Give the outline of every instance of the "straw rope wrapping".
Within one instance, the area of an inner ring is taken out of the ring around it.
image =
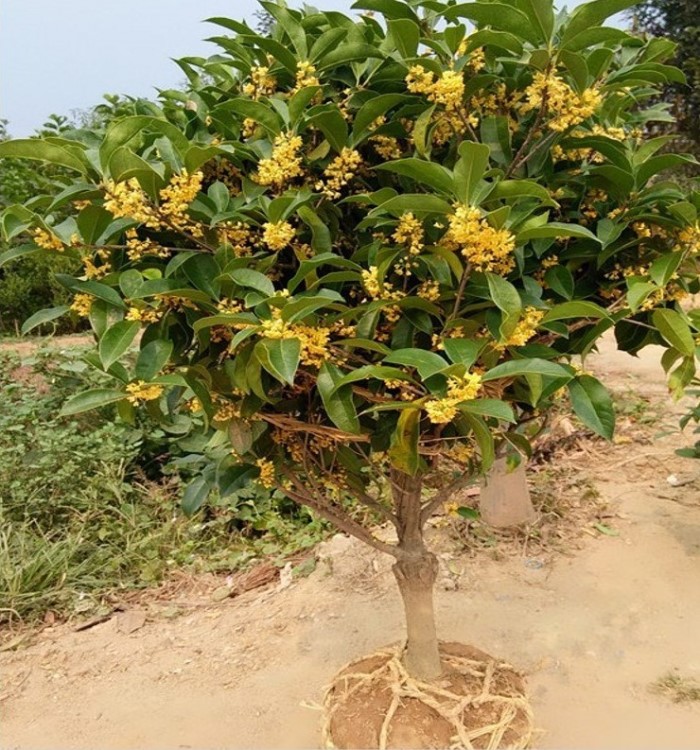
[[[339,675],[327,689],[324,698],[325,718],[322,730],[323,746],[329,750],[335,749],[331,733],[331,724],[335,713],[356,691],[370,683],[384,682],[393,694],[379,733],[379,750],[386,750],[392,720],[403,699],[410,698],[422,702],[451,724],[455,731],[450,750],[473,750],[475,740],[488,736],[488,744],[479,746],[488,750],[500,749],[505,734],[517,718],[525,718],[526,725],[513,744],[506,746],[512,750],[523,750],[529,746],[533,735],[533,719],[531,707],[525,696],[506,696],[491,692],[497,670],[515,671],[513,667],[505,662],[473,659],[442,652],[441,657],[444,663],[458,673],[478,678],[482,681],[480,693],[473,695],[459,695],[437,685],[414,679],[407,672],[401,661],[404,647],[389,647],[350,662],[340,670]],[[486,726],[467,729],[460,718],[467,707],[485,703],[501,704],[502,708],[499,720]],[[376,658],[386,659],[381,665],[369,672],[344,672],[356,665]]]

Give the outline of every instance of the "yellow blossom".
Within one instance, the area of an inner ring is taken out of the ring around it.
[[[135,321],[147,323],[154,323],[159,321],[163,315],[163,311],[148,307],[144,308],[139,308],[135,306],[131,306],[128,310],[124,318],[129,321]]]
[[[420,284],[416,292],[418,296],[431,302],[435,302],[439,300],[440,296],[439,283],[433,280],[426,280]]]
[[[155,400],[159,398],[163,391],[163,386],[156,384],[149,384],[142,380],[138,380],[126,385],[126,390],[128,394],[127,399],[130,403],[135,404],[142,402]]]
[[[254,178],[259,184],[273,187],[278,190],[282,189],[285,185],[297,177],[303,175],[302,162],[299,152],[302,147],[302,137],[288,133],[280,133],[275,139],[271,156],[260,161],[258,167],[258,171]]]
[[[244,94],[256,100],[263,96],[269,96],[275,92],[277,85],[277,79],[269,74],[269,68],[265,66],[253,66],[250,71],[250,82],[246,83],[242,88]]]
[[[593,88],[585,89],[581,94],[577,94],[566,82],[554,73],[539,72],[534,75],[532,82],[525,92],[525,101],[521,106],[520,111],[524,114],[533,110],[539,110],[543,107],[548,118],[547,126],[552,130],[560,132],[579,124],[594,114],[602,100],[599,91]]]
[[[341,189],[349,183],[354,178],[355,174],[362,163],[362,158],[358,151],[344,147],[339,155],[333,159],[324,171],[324,181],[319,181],[316,185],[316,189],[322,191],[328,198],[336,199],[341,197]]]
[[[511,232],[506,229],[496,229],[490,226],[486,220],[482,218],[479,209],[469,206],[457,205],[454,213],[448,217],[449,227],[443,239],[447,245],[460,250],[463,256],[473,265],[476,270],[506,275],[515,265],[513,254],[515,247],[515,239]]]
[[[217,227],[218,241],[221,244],[226,244],[230,245],[236,257],[243,257],[250,256],[255,242],[255,235],[250,226],[242,222],[227,222],[222,223]]]
[[[443,424],[451,422],[457,414],[459,403],[474,400],[481,389],[481,376],[476,373],[468,373],[461,377],[454,376],[448,378],[446,398],[434,399],[425,402],[424,407],[430,421],[435,424]]]
[[[401,217],[392,238],[397,244],[407,246],[411,255],[419,255],[423,247],[424,233],[422,222],[416,218],[412,212],[406,212]]]
[[[64,244],[57,236],[40,228],[36,228],[32,233],[32,236],[36,245],[43,249],[64,252]]]
[[[544,311],[538,310],[533,307],[528,307],[524,309],[524,314],[519,322],[504,344],[497,348],[503,348],[506,346],[523,346],[537,333],[537,327],[540,323],[544,315]]]
[[[298,61],[297,65],[295,85],[295,91],[305,87],[316,86],[321,85],[316,74],[316,70],[313,64],[308,61]]]
[[[105,186],[105,196],[104,207],[116,218],[130,218],[152,229],[160,229],[160,224],[155,210],[136,178],[132,178],[121,182],[108,181]]]
[[[188,231],[196,236],[201,236],[201,229],[194,225],[189,224],[186,215],[190,205],[201,190],[203,178],[203,173],[199,171],[190,174],[184,169],[180,174],[173,174],[167,186],[161,190],[159,194],[161,201],[159,212],[172,227],[180,231]]]
[[[295,229],[289,222],[283,221],[273,223],[268,222],[263,225],[263,241],[271,250],[276,251],[282,250],[289,245],[295,235]]]
[[[269,339],[297,339],[300,344],[300,360],[302,364],[319,368],[329,357],[328,345],[331,337],[331,329],[323,327],[317,327],[300,324],[291,324],[281,319],[281,310],[275,308],[272,319],[262,321],[262,335]]]
[[[90,294],[78,293],[74,297],[70,307],[72,311],[76,312],[79,317],[87,317],[89,316],[94,298]]]
[[[256,461],[256,464],[260,470],[259,481],[265,488],[273,488],[276,483],[275,479],[276,475],[275,467],[273,463],[267,459],[261,458]]]

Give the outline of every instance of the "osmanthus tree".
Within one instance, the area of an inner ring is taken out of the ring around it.
[[[586,355],[603,332],[615,326],[621,345],[632,350],[653,339],[679,344],[681,379],[690,380],[692,359],[678,300],[697,288],[698,196],[687,197],[658,174],[691,158],[659,152],[666,139],[645,140],[646,123],[667,117],[662,105],[652,105],[658,86],[680,78],[664,61],[673,48],[665,39],[644,41],[600,23],[631,4],[628,0],[597,0],[556,16],[550,0],[454,4],[435,0],[360,0],[361,17],[261,3],[275,22],[265,37],[237,20],[218,18],[220,54],[180,61],[192,85],[186,97],[171,95],[162,110],[116,120],[101,137],[31,139],[0,144],[0,156],[47,160],[75,173],[72,184],[50,201],[39,196],[6,210],[1,220],[6,238],[27,235],[29,240],[10,254],[62,253],[83,259],[82,275],[58,278],[75,295],[70,308],[89,318],[98,345],[88,361],[114,379],[114,387],[77,394],[64,407],[68,414],[115,403],[126,420],[140,407],[210,463],[185,491],[184,506],[193,513],[216,487],[223,496],[252,481],[277,489],[378,550],[390,554],[407,613],[408,637],[404,663],[411,675],[428,680],[442,673],[431,597],[438,564],[424,543],[423,529],[431,514],[492,464],[496,454],[528,454],[531,436],[555,400],[567,392],[576,413],[591,429],[609,438],[615,425],[612,403],[601,382],[569,363],[574,355]],[[358,520],[358,505],[395,529],[395,542]],[[62,306],[34,316],[27,328],[67,312]],[[72,216],[54,223],[53,213],[69,204]],[[136,340],[140,349],[134,361],[127,350]]]

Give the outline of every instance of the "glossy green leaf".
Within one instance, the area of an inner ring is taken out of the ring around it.
[[[21,328],[21,334],[24,335],[36,328],[42,325],[52,321],[66,314],[70,309],[70,305],[61,305],[50,308],[39,310],[28,318],[23,324]]]
[[[615,419],[614,406],[610,395],[603,385],[594,377],[587,375],[582,375],[570,381],[567,385],[574,411],[585,425],[601,436],[611,440],[613,436],[615,425]]]
[[[139,322],[121,321],[116,323],[108,329],[104,333],[100,340],[98,349],[99,357],[105,371],[126,352],[133,342],[140,329]]]
[[[681,314],[674,310],[665,308],[655,310],[652,316],[652,320],[654,325],[666,341],[685,356],[694,356],[695,350],[695,342],[688,323]]]
[[[60,411],[60,416],[69,416],[92,410],[97,409],[127,398],[124,392],[111,389],[93,389],[75,395],[67,400]]]

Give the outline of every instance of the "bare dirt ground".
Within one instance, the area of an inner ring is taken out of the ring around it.
[[[578,456],[616,516],[606,523],[617,535],[589,533],[566,554],[526,550],[507,555],[456,553],[453,544],[437,598],[439,626],[445,640],[465,642],[506,659],[525,672],[539,728],[538,748],[697,748],[700,744],[700,704],[676,704],[648,690],[651,683],[675,668],[688,677],[700,678],[700,467],[672,453],[684,440],[663,427],[675,424],[678,407],[668,402],[656,352],[649,350],[639,361],[606,348],[595,367],[619,390],[632,389],[662,411],[662,421],[648,428],[642,442],[596,443],[589,453]],[[215,602],[210,579],[164,598],[154,593],[105,622],[77,633],[71,623],[48,628],[17,649],[0,653],[0,744],[7,749],[303,748],[320,746],[318,705],[323,687],[346,662],[403,637],[401,606],[386,559],[339,535],[321,547],[317,569],[308,577]],[[446,529],[434,529],[437,547],[444,549]],[[667,481],[673,473],[677,487]]]

